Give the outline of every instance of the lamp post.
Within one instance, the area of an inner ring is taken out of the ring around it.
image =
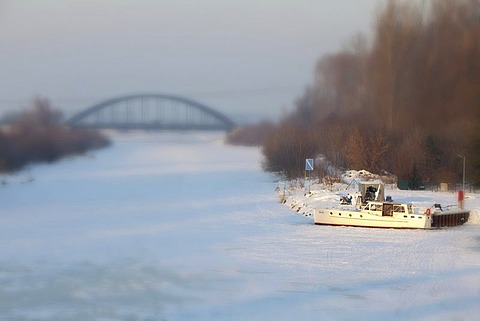
[[[462,197],[461,201],[460,199],[458,200],[462,202],[461,203],[462,210],[464,206],[465,190],[465,156],[463,155],[457,155],[462,158],[463,158],[463,167],[462,184]]]
[[[463,169],[462,184],[462,189],[465,193],[465,156],[463,155],[459,155],[459,157],[463,158]]]

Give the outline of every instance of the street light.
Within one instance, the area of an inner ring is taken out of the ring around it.
[[[463,209],[465,194],[465,156],[463,155],[458,155],[459,157],[463,158],[463,169],[462,186],[462,192],[463,196],[461,201],[462,209]]]

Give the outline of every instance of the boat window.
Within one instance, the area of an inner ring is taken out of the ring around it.
[[[371,210],[374,211],[382,211],[382,204],[371,204]]]
[[[408,212],[410,213],[414,213],[413,207],[412,204],[408,204]]]
[[[404,206],[399,204],[400,205],[394,205],[393,210],[395,212],[400,213],[404,213],[405,211],[405,210]]]
[[[384,206],[383,207],[382,216],[393,216],[393,210],[394,206],[395,205],[386,203],[382,205]]]

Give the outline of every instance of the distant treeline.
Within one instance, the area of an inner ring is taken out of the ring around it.
[[[401,179],[421,184],[432,184],[440,182],[460,182],[462,173],[462,156],[466,156],[468,181],[480,183],[480,0],[434,0],[425,2],[388,0],[383,6],[376,17],[373,36],[370,42],[360,35],[353,39],[348,48],[320,59],[315,70],[315,81],[296,102],[296,109],[272,129],[262,143],[265,159],[264,168],[290,178],[303,175],[305,158],[323,155],[337,167],[349,169],[364,169],[377,173],[384,171],[395,174]]]
[[[21,169],[28,164],[38,162],[52,162],[68,155],[83,153],[91,149],[101,148],[110,144],[108,138],[99,132],[90,130],[70,128],[64,125],[61,121],[62,116],[60,112],[52,109],[48,101],[44,99],[35,99],[31,109],[15,115],[9,115],[9,124],[0,130],[0,172],[9,172]]]

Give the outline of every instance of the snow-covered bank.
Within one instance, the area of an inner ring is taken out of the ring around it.
[[[480,225],[469,224],[456,228],[431,231],[388,230],[315,226],[311,218],[297,214],[279,202],[274,190],[276,184],[269,175],[261,171],[259,149],[225,146],[219,143],[223,137],[218,133],[163,134],[116,135],[114,146],[91,157],[68,160],[52,166],[43,165],[31,168],[28,182],[12,179],[0,188],[0,320],[322,320],[475,320],[480,313]],[[331,193],[331,201],[338,202],[337,194]]]

